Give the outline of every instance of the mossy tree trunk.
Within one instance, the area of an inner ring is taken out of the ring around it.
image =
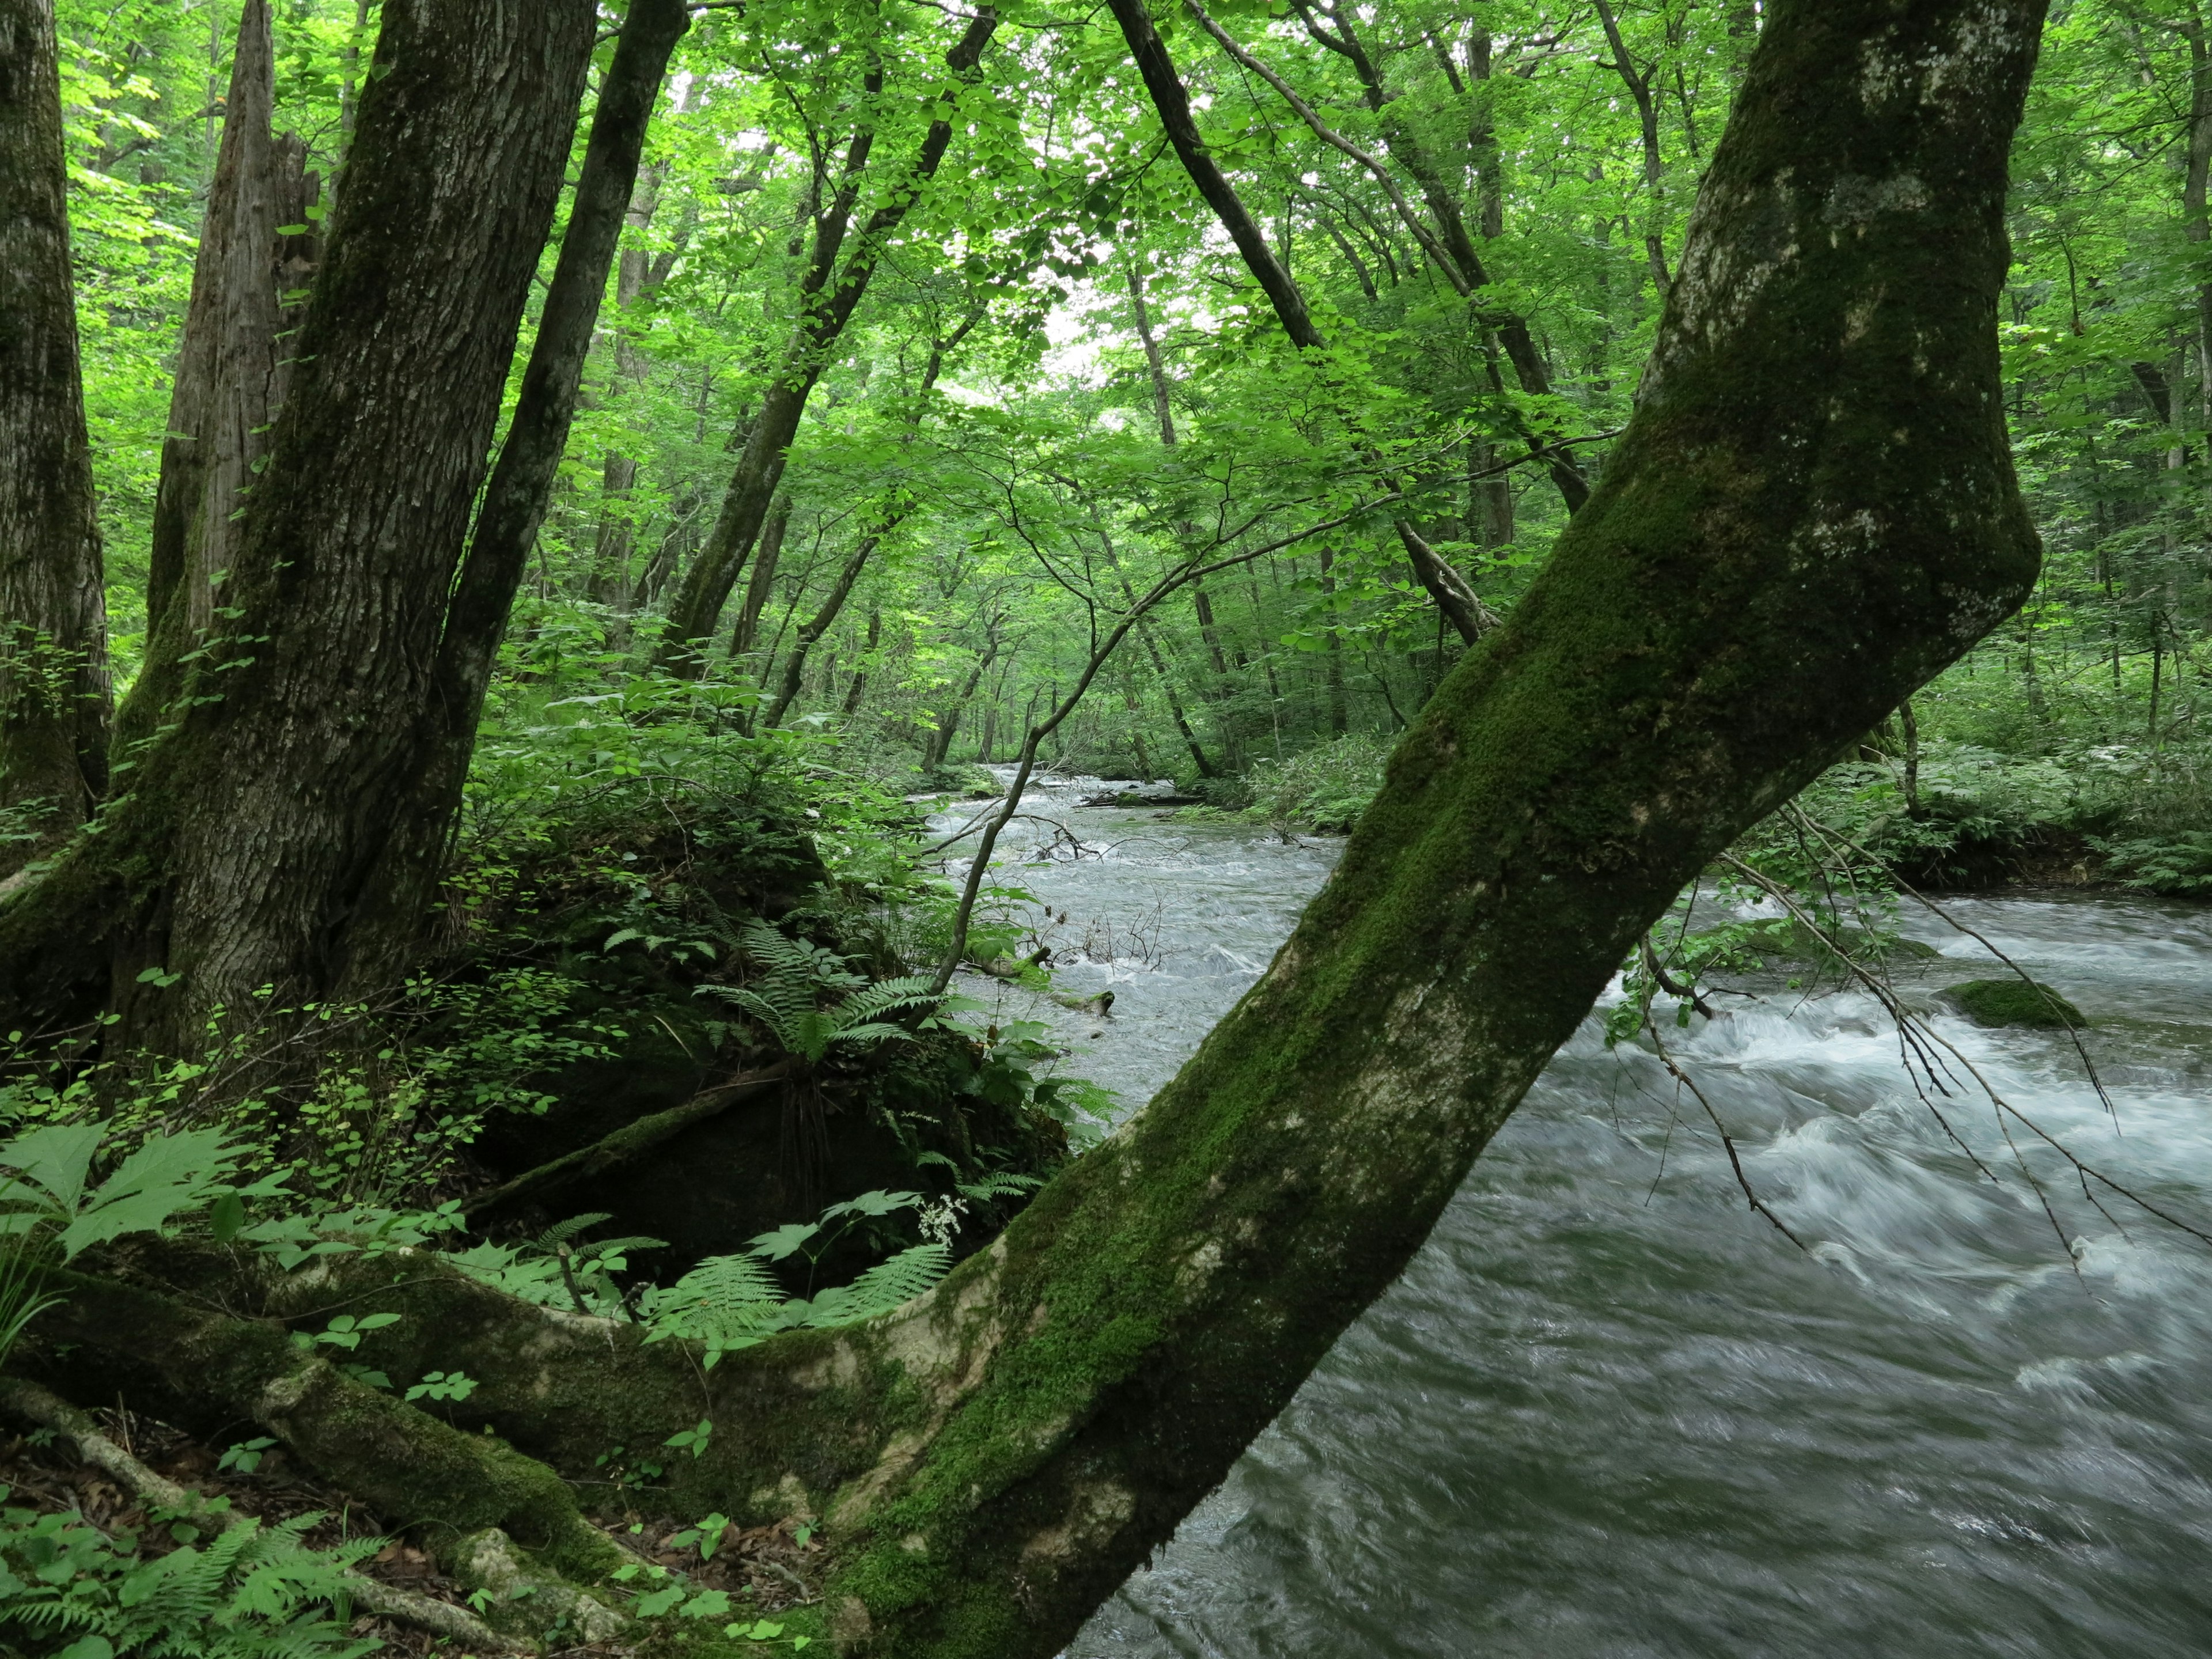
[[[1335,877],[1260,983],[1133,1125],[1052,1184],[994,1247],[905,1316],[810,1352],[800,1373],[772,1346],[732,1360],[732,1379],[796,1374],[879,1397],[880,1450],[855,1474],[811,1463],[803,1437],[781,1466],[822,1495],[841,1565],[828,1590],[832,1621],[851,1650],[905,1656],[1048,1655],[1212,1486],[1349,1322],[1404,1267],[1479,1152],[1647,926],[1721,848],[1814,777],[1836,753],[2014,608],[2030,589],[2039,555],[2014,483],[2001,411],[1995,315],[2005,266],[2006,160],[2040,33],[2041,0],[1793,0],[1774,7],[1735,115],[1704,186],[1636,414],[1604,478],[1516,613],[1456,669],[1407,733]],[[769,1487],[778,1454],[736,1420],[718,1455]]]
[[[696,1373],[674,1344],[642,1347],[635,1328],[545,1314],[422,1262],[395,1285],[386,1267],[354,1286],[343,1266],[264,1303],[403,1310],[393,1363],[462,1368],[483,1382],[456,1419],[580,1474],[585,1450],[713,1420],[704,1455],[682,1462],[671,1500],[750,1520],[817,1516],[830,1555],[822,1608],[841,1651],[908,1659],[1020,1659],[1052,1654],[1228,1470],[1345,1328],[1403,1270],[1478,1155],[1644,930],[1717,854],[2021,603],[2039,561],[2010,463],[1999,392],[1995,305],[2006,268],[2006,156],[2035,55],[2045,0],[1778,0],[1700,196],[1634,416],[1602,481],[1514,615],[1468,653],[1416,718],[1332,880],[1260,982],[1135,1121],[1054,1181],[1000,1237],[920,1302],[867,1327],[786,1335]],[[166,1367],[178,1386],[222,1371],[309,1461],[399,1496],[413,1419],[379,1406],[375,1437],[343,1427],[364,1405],[283,1358],[262,1324],[224,1325],[155,1308],[108,1320],[88,1295],[69,1334]],[[159,1352],[173,1324],[198,1370]],[[329,1390],[334,1427],[298,1403]],[[434,1511],[441,1487],[394,1510]],[[437,1459],[461,1454],[422,1427]]]
[[[216,1004],[240,1007],[265,983],[288,994],[317,994],[343,982],[371,879],[426,762],[419,712],[430,704],[441,635],[530,281],[559,190],[592,41],[596,9],[583,0],[515,8],[419,0],[386,8],[327,256],[318,277],[283,418],[250,498],[227,594],[236,617],[184,676],[98,836],[80,839],[0,914],[0,998],[26,1028],[52,997],[81,1001],[112,972],[124,1036],[179,1041]],[[137,980],[149,965],[181,976],[163,991]]]
[[[81,824],[106,787],[109,703],[101,549],[82,397],[70,268],[57,43],[51,0],[0,0],[0,806],[37,811],[40,839],[0,850],[0,873],[10,873]]]

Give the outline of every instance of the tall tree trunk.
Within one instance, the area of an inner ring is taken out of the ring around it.
[[[588,598],[627,611],[632,608],[636,585],[630,580],[630,567],[635,539],[633,499],[639,468],[637,459],[611,449],[603,462],[601,519],[595,536]],[[672,269],[674,255],[657,261],[641,246],[621,250],[616,264],[617,319],[613,332],[617,395],[646,380],[647,364],[626,313]],[[665,167],[641,167],[625,216],[625,228],[641,234],[649,228],[658,208]],[[686,82],[684,107],[697,82]]]
[[[716,525],[687,574],[663,636],[658,659],[670,671],[694,678],[704,670],[702,647],[752,547],[776,489],[812,389],[874,275],[887,240],[936,172],[953,136],[951,119],[940,116],[927,129],[903,181],[868,218],[841,271],[837,266],[848,222],[866,178],[873,130],[862,126],[848,153],[844,179],[829,211],[817,220],[810,262],[799,286],[800,315],[732,474]],[[988,6],[978,11],[946,58],[947,70],[957,83],[972,81],[998,21]],[[947,99],[937,89],[932,101]]]
[[[1672,282],[1664,252],[1664,173],[1656,102],[1653,84],[1657,68],[1638,71],[1631,57],[1608,0],[1595,0],[1598,14],[1614,58],[1613,66],[1639,112],[1646,199],[1646,226],[1644,236],[1648,266],[1657,300],[1663,304]]]
[[[881,612],[879,607],[871,607],[861,665],[854,673],[842,708],[842,716],[848,722],[855,717],[862,705],[868,680],[869,668],[880,643],[881,633]],[[988,745],[987,731],[986,750]]]
[[[997,623],[995,618],[988,632],[986,648],[974,665],[963,689],[938,721],[925,753],[925,770],[934,770],[945,764],[954,740],[963,713],[998,654],[999,646]]]
[[[1334,736],[1345,736],[1349,727],[1340,634],[1334,619],[1334,550],[1324,544],[1319,550],[1320,586],[1328,618],[1325,631],[1326,648],[1326,678],[1328,698],[1329,729]]]
[[[748,654],[753,649],[760,617],[770,595],[793,507],[788,494],[778,496],[763,526],[746,592],[731,640],[729,653],[733,661]]]
[[[810,650],[835,623],[874,551],[903,520],[907,508],[902,505],[894,509],[888,520],[863,536],[843,562],[816,614],[799,629],[785,663],[782,680],[763,724],[771,728],[780,724],[799,696]]]
[[[366,984],[398,975],[417,949],[459,808],[481,713],[509,616],[538,538],[577,405],[579,388],[653,112],[670,57],[690,21],[684,0],[633,0],[611,64],[600,84],[580,179],[514,414],[481,501],[436,645],[431,695],[421,704],[419,742],[427,753],[371,881],[356,945]]]
[[[0,0],[0,806],[35,814],[36,842],[10,843],[0,856],[0,873],[10,873],[59,842],[85,820],[106,788],[109,700],[101,548],[82,389],[67,215],[65,161],[52,0]]]
[[[299,226],[307,209],[303,152],[296,139],[277,140],[270,128],[275,93],[273,41],[267,0],[247,0],[241,10],[218,155],[209,196],[173,389],[153,523],[147,605],[153,635],[137,691],[120,726],[125,740],[144,736],[155,711],[175,692],[176,659],[198,647],[213,627],[216,583],[240,566],[246,501],[283,402],[293,355],[286,335],[301,319],[283,299],[313,274],[312,236],[278,237],[279,226]]]
[[[101,836],[76,842],[50,874],[0,909],[0,999],[21,1006],[72,994],[112,965],[122,1037],[181,1042],[216,1006],[242,1009],[264,984],[283,995],[321,995],[344,981],[383,856],[429,759],[419,713],[434,702],[439,637],[529,287],[559,189],[591,48],[595,12],[584,0],[510,9],[428,0],[386,9],[343,194],[274,447],[250,497],[233,598],[243,649],[194,662]],[[136,979],[150,964],[179,976],[165,989]]]

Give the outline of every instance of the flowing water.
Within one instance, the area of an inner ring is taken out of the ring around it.
[[[2212,1654],[2212,1250],[2117,1203],[2102,1217],[2048,1157],[2030,1156],[2071,1243],[2071,1261],[1977,1097],[1939,1103],[2004,1182],[1981,1178],[1913,1092],[1893,1029],[1867,995],[1797,996],[1778,994],[1672,1036],[1672,1048],[1735,1133],[1753,1185],[1811,1249],[1802,1251],[1746,1209],[1709,1124],[1650,1054],[1578,1033],[1487,1151],[1401,1281],[1361,1318],[1215,1492],[1070,1645],[1068,1659],[1498,1656],[2157,1656]],[[1291,843],[1252,826],[1174,824],[1161,813],[1077,805],[1094,780],[1046,785],[1000,851],[1005,871],[1054,913],[1044,927],[1069,988],[1117,992],[1110,1019],[1050,1009],[1078,1070],[1141,1104],[1257,975],[1336,858],[1334,843]],[[1981,1030],[1940,1011],[1932,1022],[1998,1091],[2080,1156],[2175,1213],[2212,1222],[2212,911],[2107,898],[2004,896],[1945,906],[2097,1022],[2087,1040],[2118,1115],[2108,1115],[2062,1035]],[[1919,1007],[1943,984],[2003,971],[1940,921],[1906,917],[1907,932],[1944,953],[1900,983]]]

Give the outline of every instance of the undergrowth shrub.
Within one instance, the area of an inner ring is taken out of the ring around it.
[[[1326,833],[1347,833],[1380,789],[1390,744],[1382,739],[1366,734],[1352,734],[1312,748],[1283,761],[1262,760],[1255,764],[1246,781],[1251,797],[1251,814],[1270,823]]]

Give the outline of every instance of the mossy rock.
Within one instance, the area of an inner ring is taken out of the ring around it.
[[[2047,986],[2017,977],[1976,980],[1946,988],[1941,995],[1979,1026],[1987,1028],[2021,1027],[2054,1029],[2087,1027],[2089,1023],[2070,1002]]]

